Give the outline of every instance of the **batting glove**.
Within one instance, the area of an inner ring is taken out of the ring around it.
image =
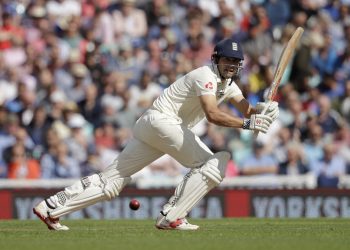
[[[245,129],[252,130],[264,133],[266,133],[268,129],[273,121],[271,117],[267,115],[261,114],[255,114],[250,116],[250,119],[244,119],[243,122],[243,129]]]
[[[262,113],[265,109],[267,105],[269,105],[265,113],[264,114],[270,116],[274,122],[278,118],[279,114],[279,111],[278,102],[274,101],[270,102],[258,102],[256,106],[256,109],[259,114],[262,114]]]

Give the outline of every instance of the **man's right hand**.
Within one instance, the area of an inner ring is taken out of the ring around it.
[[[271,117],[267,115],[261,114],[255,114],[250,116],[250,119],[244,119],[243,122],[243,129],[247,129],[252,130],[259,132],[266,133],[270,126],[273,121]]]
[[[279,114],[279,110],[278,103],[279,102],[273,101],[269,102],[258,102],[256,106],[257,113],[260,114],[264,111],[267,105],[269,105],[267,109],[264,114],[267,115],[272,118],[273,121],[277,119]]]

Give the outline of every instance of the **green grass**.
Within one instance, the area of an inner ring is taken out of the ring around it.
[[[14,250],[19,249],[23,250],[30,249],[40,250],[73,249],[99,249],[103,250],[112,249],[122,249],[143,250],[164,249],[168,250],[177,249],[216,249],[245,250],[258,249],[299,250],[303,249],[332,250],[350,249],[350,220],[341,219],[234,219],[223,219],[219,220],[190,220],[200,225],[200,229],[194,232],[155,230],[153,220],[69,220],[63,223],[70,227],[71,231],[49,231],[39,220],[17,221],[19,220],[0,221],[0,249],[5,250],[9,249]]]

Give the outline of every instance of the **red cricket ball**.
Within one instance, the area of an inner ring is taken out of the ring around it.
[[[132,199],[129,204],[130,209],[134,210],[138,210],[140,206],[140,202],[138,200],[134,199]]]

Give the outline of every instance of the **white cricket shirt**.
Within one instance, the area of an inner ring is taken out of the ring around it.
[[[215,95],[217,99],[217,103],[220,104],[223,100],[231,98],[237,95],[242,95],[241,91],[235,82],[232,82],[229,86],[230,79],[223,83],[215,72],[212,66],[208,65],[195,69],[177,80],[167,88],[164,91],[154,102],[152,108],[180,120],[182,124],[191,128],[197,124],[201,120],[206,116],[201,106],[198,96],[207,95]]]

